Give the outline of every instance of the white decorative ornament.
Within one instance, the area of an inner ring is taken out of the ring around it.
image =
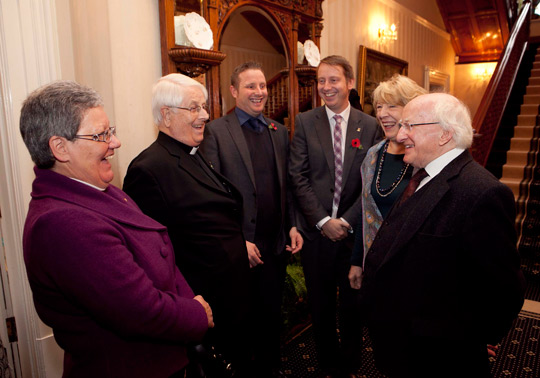
[[[213,34],[211,29],[209,25],[204,18],[194,12],[192,12],[185,15],[184,23],[184,27],[186,35],[188,39],[193,45],[195,47],[208,50],[212,48],[213,44]]]
[[[318,48],[315,43],[311,40],[306,40],[304,43],[304,50],[305,56],[310,66],[316,67],[319,65],[320,61],[320,53]]]
[[[188,39],[186,35],[184,24],[185,20],[185,15],[180,15],[182,16],[174,16],[175,43],[176,45],[185,46],[193,46],[189,40]]]
[[[299,64],[303,64],[304,58],[305,57],[304,50],[304,46],[299,40],[297,43],[297,51],[298,55],[297,62]]]

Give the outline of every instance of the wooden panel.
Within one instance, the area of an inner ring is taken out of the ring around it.
[[[475,33],[474,34],[473,26],[470,19],[466,18],[457,18],[449,21],[451,27],[452,33],[452,39],[453,45],[457,55],[461,55],[464,53],[472,53],[476,51],[476,48],[473,37]]]
[[[508,38],[509,30],[505,0],[436,0],[447,30],[452,36],[452,44],[461,63],[481,62],[497,60]]]

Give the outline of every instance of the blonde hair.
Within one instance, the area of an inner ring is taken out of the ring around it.
[[[420,86],[410,78],[395,73],[389,80],[380,83],[374,91],[372,96],[374,108],[379,103],[383,103],[395,105],[404,106],[414,98],[421,95],[429,93],[428,91]]]

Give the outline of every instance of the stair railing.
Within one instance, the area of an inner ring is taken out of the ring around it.
[[[495,138],[515,79],[522,59],[527,47],[530,31],[531,7],[531,3],[527,2],[524,6],[518,19],[513,26],[511,34],[484,94],[482,100],[473,120],[473,127],[475,130],[475,139],[471,151],[474,158],[482,167],[486,165]]]

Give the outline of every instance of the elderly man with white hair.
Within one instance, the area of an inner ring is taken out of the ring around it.
[[[490,377],[486,344],[498,344],[506,334],[523,303],[524,281],[516,248],[515,205],[512,191],[474,161],[467,149],[472,145],[473,133],[469,111],[463,103],[451,95],[438,93],[419,96],[405,106],[397,139],[406,146],[404,162],[414,165],[416,171],[409,185],[384,221],[366,257],[361,293],[378,368],[389,377],[425,378],[430,377]]]
[[[209,332],[207,342],[226,357],[232,364],[238,377],[248,376],[246,370],[249,363],[250,353],[247,341],[247,320],[249,308],[249,264],[245,241],[242,231],[242,196],[231,183],[212,169],[198,149],[204,137],[205,123],[209,117],[206,104],[208,95],[205,86],[182,74],[171,74],[160,78],[153,88],[152,107],[155,123],[159,129],[158,139],[131,162],[124,180],[124,191],[134,199],[143,212],[167,227],[174,248],[176,263],[195,293],[203,295],[212,308],[216,327]]]

